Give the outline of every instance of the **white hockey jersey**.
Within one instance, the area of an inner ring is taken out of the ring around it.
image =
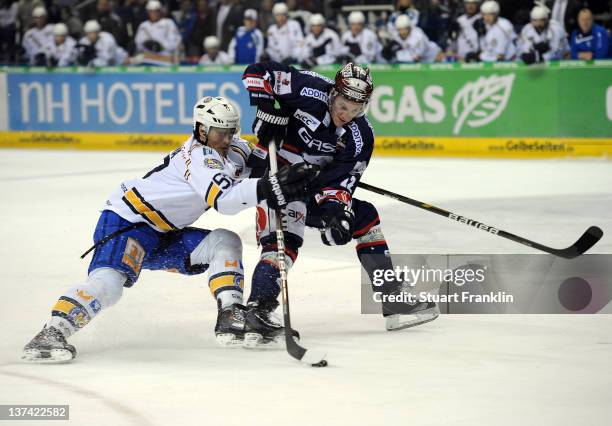
[[[62,44],[58,45],[53,41],[47,45],[46,54],[48,58],[53,58],[56,62],[56,66],[61,67],[73,65],[76,61],[77,53],[76,45],[76,41],[71,37],[67,36],[65,40]]]
[[[132,223],[145,222],[155,229],[164,232],[183,228],[192,224],[210,208],[216,209],[219,213],[232,215],[258,204],[256,187],[258,179],[247,178],[250,171],[245,164],[251,149],[247,142],[235,136],[230,146],[227,158],[223,158],[218,152],[201,144],[191,136],[182,146],[166,156],[163,163],[149,172],[142,178],[124,181],[117,190],[112,193],[101,210],[111,210]]]
[[[342,54],[342,46],[338,34],[334,31],[328,28],[324,28],[317,38],[311,33],[308,34],[305,39],[305,48],[304,58],[308,58],[315,57],[317,65],[327,65],[336,63],[337,58]]]
[[[430,63],[434,61],[437,55],[441,50],[435,43],[430,41],[424,32],[419,27],[412,27],[410,33],[407,38],[404,39],[397,33],[393,40],[400,45],[400,49],[396,53],[396,61],[403,63],[419,62]]]
[[[470,17],[466,14],[462,14],[457,20],[460,30],[457,40],[457,46],[456,48],[457,54],[460,59],[464,59],[467,54],[471,52],[475,53],[479,51],[479,38],[477,33],[473,26],[475,21],[481,18],[481,14],[476,14]]]
[[[293,58],[299,61],[303,52],[304,38],[301,27],[297,21],[290,19],[280,28],[275,24],[271,25],[267,31],[268,45],[265,51],[273,61],[282,62],[284,59]]]
[[[548,43],[550,48],[542,57],[545,61],[563,59],[564,55],[569,51],[569,45],[567,39],[567,35],[562,25],[555,21],[550,21],[543,31],[539,32],[535,29],[531,23],[528,24],[522,29],[519,42],[519,47],[520,53],[526,53],[534,50],[534,45],[541,43]]]
[[[104,31],[98,33],[98,38],[95,43],[96,57],[93,61],[93,65],[96,66],[121,65],[128,55],[126,51],[117,44],[113,35]],[[82,37],[79,43],[85,45],[91,45],[90,40],[86,37]]]
[[[492,26],[487,25],[487,31],[485,35],[479,39],[481,48],[480,60],[487,62],[494,62],[500,60],[510,61],[514,59],[516,55],[516,41],[517,37],[511,22],[504,18],[500,17]]]
[[[359,63],[374,63],[380,54],[382,48],[375,33],[368,28],[364,28],[360,33],[355,36],[350,30],[346,31],[342,36],[341,40],[344,47],[344,54],[350,54],[354,56],[354,62]]]
[[[162,50],[154,53],[164,56],[173,56],[176,52],[181,41],[181,36],[175,22],[167,18],[162,18],[155,22],[148,20],[141,23],[138,27],[135,38],[136,47],[139,52],[145,51],[144,44],[146,41],[151,40],[158,42],[162,46]]]
[[[47,46],[54,41],[53,32],[53,25],[48,23],[45,27],[41,28],[34,27],[28,30],[24,35],[22,44],[29,59],[30,65],[35,64],[35,56],[41,53],[46,53]]]
[[[227,53],[223,51],[219,51],[215,58],[211,59],[207,53],[202,56],[199,61],[199,65],[228,65],[233,63],[230,57]]]

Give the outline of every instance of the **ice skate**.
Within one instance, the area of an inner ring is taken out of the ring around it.
[[[235,347],[242,346],[244,337],[245,327],[245,312],[246,308],[242,305],[238,304],[234,304],[226,308],[219,310],[215,330],[216,339],[218,344],[225,347]]]
[[[49,327],[45,326],[23,349],[22,359],[29,362],[52,363],[63,363],[68,362],[76,357],[76,350],[73,345],[68,344],[64,336],[59,330],[54,327]]]
[[[249,303],[245,315],[246,322],[245,326],[244,345],[245,348],[277,348],[283,346],[284,328],[282,321],[274,311],[278,304],[275,300],[273,303],[266,304],[262,304],[258,302]]]
[[[415,304],[410,310],[402,309],[403,313],[389,314],[384,315],[386,322],[386,329],[389,331],[395,331],[420,325],[433,321],[439,316],[440,312],[436,304],[432,302],[423,302]]]

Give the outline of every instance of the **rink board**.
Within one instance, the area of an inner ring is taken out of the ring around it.
[[[493,158],[551,158],[584,157],[609,158],[612,150],[612,61],[571,61],[528,67],[515,63],[482,64],[372,65],[376,86],[369,107],[368,116],[376,135],[376,156],[470,157]],[[228,98],[240,112],[242,133],[249,135],[254,112],[242,83],[242,67],[117,68],[94,69],[66,68],[50,71],[43,68],[19,68],[0,71],[0,147],[111,150],[170,150],[179,145],[189,133],[192,125],[191,113],[194,102],[203,96],[223,96]],[[291,79],[279,72],[274,85],[276,91],[291,91]],[[301,89],[299,95],[327,103],[326,93],[311,89]],[[317,68],[322,75],[333,77],[335,66]]]
[[[606,159],[612,159],[612,139],[564,138],[486,138],[448,137],[378,137],[375,142],[374,156],[383,157],[441,157],[534,159],[584,157]],[[0,132],[0,147],[26,149],[60,149],[118,151],[157,151],[164,152],[173,150],[186,140],[187,134],[144,134],[65,132]],[[245,135],[246,140],[254,140],[253,135]]]

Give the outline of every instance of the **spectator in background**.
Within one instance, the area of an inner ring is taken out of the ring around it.
[[[271,26],[267,30],[268,45],[266,52],[273,61],[282,62],[288,64],[300,62],[302,53],[304,40],[302,31],[298,22],[288,18],[288,6],[284,3],[278,3],[274,5],[272,12],[276,23]]]
[[[112,11],[112,5],[110,0],[97,0],[96,7],[94,14],[85,20],[96,19],[100,25],[101,30],[109,33],[113,36],[118,44],[123,47],[127,47],[128,39],[124,24],[121,19],[116,13]]]
[[[262,32],[262,33],[266,34],[269,27],[275,23],[274,16],[272,11],[274,4],[274,0],[263,0],[260,8],[258,16],[259,20],[259,28]]]
[[[388,23],[387,31],[391,38],[393,39],[397,32],[395,21],[399,16],[403,15],[407,15],[411,22],[413,28],[419,25],[420,16],[420,12],[414,6],[412,0],[398,0],[396,4],[396,11],[393,12],[389,18]]]
[[[600,25],[594,24],[593,16],[590,9],[586,8],[580,11],[578,15],[578,29],[574,30],[571,36],[571,55],[572,59],[589,60],[607,58],[609,51],[609,37],[607,31]]]
[[[18,12],[17,12],[20,25],[22,32],[26,31],[35,24],[32,16],[33,10],[37,7],[44,7],[44,2],[41,0],[19,0],[18,5]]]
[[[480,9],[487,33],[480,37],[479,42],[481,49],[479,59],[485,62],[508,61],[514,60],[516,55],[516,34],[513,26],[511,22],[504,18],[499,16],[500,10],[499,5],[496,1],[488,0],[483,3]]]
[[[205,53],[203,49],[203,42],[206,36],[215,35],[215,17],[209,7],[207,0],[196,0],[196,20],[188,37],[188,41],[185,47],[186,55],[187,57],[191,57],[200,58]]]
[[[130,40],[128,48],[131,52],[135,52],[135,45],[133,40],[138,28],[142,22],[147,21],[147,15],[146,6],[147,0],[124,0],[123,5],[118,8],[117,13],[125,26],[127,36]]]
[[[78,46],[77,61],[79,65],[102,67],[100,66],[120,65],[129,63],[128,56],[125,50],[118,46],[112,34],[101,30],[99,23],[94,20],[90,20],[85,23],[84,28],[85,36],[80,40]]]
[[[287,0],[286,3],[289,10],[289,17],[294,20],[298,22],[303,33],[304,34],[308,33],[309,29],[309,21],[312,14],[310,11],[301,8],[297,0]]]
[[[335,31],[325,27],[325,18],[320,14],[312,14],[309,20],[309,26],[310,30],[305,39],[304,53],[303,57],[304,59],[302,65],[307,68],[317,65],[327,65],[337,63],[337,59],[342,55],[343,48],[338,35]]]
[[[570,34],[578,27],[577,22],[577,15],[583,6],[584,0],[553,0],[551,16],[551,20],[556,21],[562,25],[567,33]]]
[[[215,36],[209,36],[205,38],[203,45],[206,53],[200,58],[199,63],[201,65],[227,65],[231,64],[231,60],[228,54],[220,49],[220,40]]]
[[[49,67],[63,67],[73,65],[75,64],[77,55],[76,42],[73,38],[68,35],[68,27],[63,23],[54,24],[53,31],[53,42],[47,46],[46,53],[47,63]]]
[[[451,26],[450,37],[453,42],[453,50],[455,58],[464,62],[469,55],[469,59],[477,58],[479,53],[479,37],[485,34],[486,30],[481,16],[479,12],[479,0],[464,0],[465,13],[457,18],[456,23]]]
[[[216,35],[220,41],[222,50],[226,50],[237,29],[241,26],[243,19],[243,8],[238,0],[221,0],[217,13],[216,20]]]
[[[30,65],[39,66],[46,66],[46,55],[45,51],[47,46],[53,41],[53,25],[47,23],[47,13],[44,7],[38,6],[32,10],[32,16],[34,23],[34,27],[28,30],[23,37],[23,46]]]
[[[244,13],[243,26],[238,28],[228,47],[228,53],[231,63],[247,65],[259,62],[264,50],[264,38],[262,33],[257,27],[257,21],[258,15],[256,9],[247,9]]]
[[[179,10],[173,11],[172,16],[176,23],[179,31],[181,35],[181,38],[185,46],[187,45],[188,41],[188,37],[195,23],[196,19],[196,13],[193,7],[193,4],[191,0],[181,0]]]
[[[352,11],[348,17],[349,29],[342,36],[341,40],[344,46],[344,54],[348,56],[350,60],[358,64],[367,64],[374,63],[382,48],[375,33],[369,29],[365,27],[365,15],[360,11]]]
[[[74,7],[67,6],[63,6],[60,10],[60,17],[59,21],[66,25],[68,30],[68,34],[76,40],[80,37],[83,32],[83,24]]]
[[[415,27],[411,19],[406,15],[399,15],[395,21],[396,33],[389,45],[386,46],[383,52],[383,57],[390,62],[395,63],[430,63],[436,61],[441,53],[440,47],[428,39],[426,35],[419,27]]]
[[[138,52],[142,52],[146,54],[151,53],[150,58],[155,60],[169,63],[173,63],[178,51],[181,39],[178,29],[175,23],[171,19],[162,17],[162,8],[161,3],[157,0],[150,0],[147,4],[146,8],[148,12],[149,19],[140,24],[136,34],[135,41]]]
[[[543,6],[535,6],[530,13],[530,22],[522,29],[519,42],[521,58],[526,64],[531,64],[546,61],[564,59],[570,50],[567,41],[567,35],[561,24],[555,21],[549,21],[549,10]]]
[[[17,18],[18,4],[16,0],[0,0],[0,64],[12,63],[14,59],[16,48],[16,22]]]

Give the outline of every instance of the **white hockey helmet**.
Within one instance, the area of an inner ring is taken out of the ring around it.
[[[312,26],[316,26],[318,25],[323,26],[325,23],[325,19],[322,14],[317,14],[319,13],[311,15],[311,16],[309,20],[309,25]]]
[[[476,4],[480,3],[480,0],[463,0],[464,5],[466,3],[478,3]]]
[[[246,9],[243,16],[244,19],[250,19],[257,22],[258,16],[257,10],[253,9]]]
[[[68,30],[67,26],[63,23],[59,23],[54,25],[53,30],[53,35],[56,36],[65,36],[68,34]]]
[[[96,20],[90,20],[85,23],[85,24],[83,29],[84,33],[100,32],[101,28],[99,24]]]
[[[364,24],[365,22],[365,15],[360,11],[354,11],[349,14],[348,19],[348,23],[351,24]]]
[[[203,45],[205,49],[219,48],[220,47],[220,43],[219,39],[215,36],[207,36],[204,40]]]
[[[277,3],[273,6],[272,10],[272,14],[275,15],[288,15],[289,9],[288,11],[288,6],[284,3],[280,2],[282,3]]]
[[[208,135],[211,127],[230,129],[235,129],[235,133],[239,135],[240,127],[240,118],[236,109],[226,98],[220,97],[214,97],[208,96],[199,100],[194,106],[193,119],[193,126],[194,136],[198,139],[197,130],[198,124],[202,125],[206,134]]]
[[[548,19],[549,15],[549,10],[548,8],[544,6],[538,5],[533,8],[530,13],[530,19],[533,20],[544,20]]]
[[[492,14],[499,15],[500,10],[500,6],[499,5],[496,1],[492,0],[486,0],[481,6],[480,10],[482,14]]]
[[[45,7],[42,6],[38,6],[34,8],[32,12],[32,17],[35,18],[46,17],[47,15],[47,13]]]
[[[405,14],[402,14],[397,17],[395,21],[395,26],[397,30],[408,28],[412,28],[412,22],[409,17]]]
[[[146,6],[146,10],[149,11],[158,11],[162,9],[162,5],[161,5],[160,1],[156,0],[151,0],[147,2]]]

